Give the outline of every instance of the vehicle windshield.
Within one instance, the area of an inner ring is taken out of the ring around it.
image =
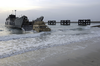
[[[40,26],[40,28],[47,28],[47,26]]]

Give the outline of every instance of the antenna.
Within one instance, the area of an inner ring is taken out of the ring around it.
[[[15,16],[16,14],[16,9],[15,11]]]
[[[13,11],[12,9],[12,13],[13,15]]]

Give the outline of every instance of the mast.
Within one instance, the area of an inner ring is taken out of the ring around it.
[[[16,9],[15,11],[15,16],[16,14]]]

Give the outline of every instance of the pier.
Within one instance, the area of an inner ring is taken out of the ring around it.
[[[74,21],[66,20],[61,20],[58,22],[55,21],[57,20],[49,20],[48,22],[44,22],[49,24],[47,25],[56,25],[56,23],[60,23],[60,25],[70,25],[72,23],[77,23],[79,25],[90,25],[92,23],[100,23],[100,21],[92,21],[89,19],[79,19],[78,21]]]

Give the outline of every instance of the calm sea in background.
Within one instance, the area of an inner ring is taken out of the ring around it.
[[[71,23],[71,25],[69,26],[65,26],[61,25],[58,23],[55,25],[48,25],[51,29],[51,31],[49,32],[41,32],[39,33],[35,31],[31,30],[32,31],[26,31],[18,29],[12,29],[6,28],[4,24],[0,24],[0,58],[3,58],[19,54],[24,53],[30,51],[32,51],[45,48],[53,47],[55,46],[70,45],[69,48],[72,48],[73,50],[81,48],[85,48],[87,46],[85,45],[83,46],[82,44],[82,47],[80,43],[80,45],[76,45],[72,46],[71,43],[75,42],[79,42],[93,38],[98,37],[100,37],[100,28],[96,27],[90,27],[93,25],[99,25],[100,23],[92,23],[91,25],[85,26],[78,26],[78,24],[76,23]],[[77,47],[74,47],[75,46]]]

